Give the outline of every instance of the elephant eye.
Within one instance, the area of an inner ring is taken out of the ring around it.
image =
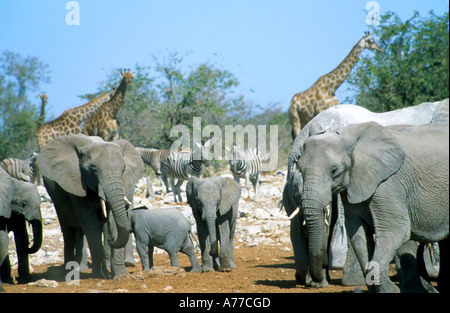
[[[92,164],[89,166],[89,171],[93,174],[97,174],[98,172],[98,170],[96,166]]]
[[[338,177],[342,172],[341,168],[337,166],[332,166],[330,172],[331,172],[331,176],[334,178]]]
[[[22,207],[26,207],[28,204],[29,203],[25,200],[21,202]]]

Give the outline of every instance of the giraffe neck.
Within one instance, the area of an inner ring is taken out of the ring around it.
[[[107,102],[110,98],[110,91],[97,97],[85,104],[76,108],[70,109],[62,113],[62,115],[56,120],[64,119],[70,116],[72,119],[75,118],[78,125],[93,116],[99,112],[101,108],[103,103]]]
[[[126,91],[128,84],[127,79],[124,77],[121,82],[117,90],[112,98],[108,103],[108,111],[115,117],[123,104]]]
[[[352,49],[350,53],[346,57],[333,71],[326,75],[326,77],[330,78],[331,83],[328,84],[328,88],[334,93],[337,89],[345,80],[349,74],[356,62],[357,62],[360,55],[364,49],[360,44],[359,41]]]

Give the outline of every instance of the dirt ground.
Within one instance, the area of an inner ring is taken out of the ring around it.
[[[190,265],[188,258],[184,254],[179,254],[181,268],[171,268],[167,254],[159,254],[154,257],[156,269],[150,272],[142,272],[140,263],[135,267],[128,267],[130,275],[119,279],[93,279],[90,272],[81,273],[79,284],[68,285],[65,281],[65,271],[61,264],[48,265],[36,267],[32,276],[33,282],[41,279],[54,280],[59,282],[57,287],[40,287],[28,284],[3,285],[5,292],[10,293],[125,293],[277,293],[333,293],[354,292],[356,287],[347,287],[339,286],[343,271],[339,270],[331,271],[331,282],[329,287],[319,289],[309,288],[297,285],[294,278],[293,257],[289,245],[281,245],[254,246],[235,246],[235,261],[237,268],[230,272],[189,273]],[[366,291],[366,286],[356,288],[360,291]]]

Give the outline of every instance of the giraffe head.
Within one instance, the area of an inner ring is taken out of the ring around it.
[[[37,96],[40,98],[42,98],[40,99],[44,102],[46,102],[48,97],[46,93],[44,92],[43,92]]]
[[[121,75],[119,76],[126,78],[128,84],[131,86],[133,85],[133,81],[132,80],[135,75],[135,73],[131,73],[129,69],[123,71],[123,73],[121,69],[119,73]]]
[[[366,32],[364,37],[360,40],[360,46],[364,49],[376,50],[380,52],[384,52],[383,51],[375,41],[372,36],[373,35],[368,32]]]

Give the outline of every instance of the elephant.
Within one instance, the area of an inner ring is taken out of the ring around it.
[[[195,254],[194,246],[190,237],[191,233],[191,225],[184,215],[180,211],[174,208],[150,210],[144,206],[130,210],[130,214],[132,229],[136,239],[136,246],[142,265],[143,271],[153,268],[153,252],[154,246],[165,250],[169,255],[172,267],[179,267],[177,252],[182,252],[188,256],[192,266],[191,273],[202,272],[200,264]]]
[[[13,231],[18,259],[18,266],[19,282],[25,282],[29,280],[29,264],[28,255],[35,253],[40,249],[42,242],[42,217],[40,207],[40,197],[37,188],[34,184],[27,182],[23,182],[11,177],[2,169],[0,169],[0,282],[12,283],[11,268],[8,252],[9,239],[8,232]],[[32,225],[33,233],[33,244],[29,248],[29,239],[26,225],[26,221]]]
[[[313,281],[320,284],[324,280],[323,271],[326,259],[326,224],[324,220],[325,208],[332,202],[332,195],[340,194],[345,209],[345,224],[349,239],[365,276],[369,289],[378,292],[399,292],[398,288],[389,278],[387,271],[389,263],[397,253],[401,262],[406,253],[402,253],[400,248],[410,240],[427,243],[443,241],[449,236],[449,209],[448,205],[449,183],[449,135],[448,124],[402,125],[384,127],[374,121],[345,127],[338,133],[325,133],[309,137],[302,148],[302,158],[297,162],[303,178],[303,187],[301,203],[301,212],[306,224],[308,240],[309,270]],[[440,245],[441,259],[440,277],[446,273],[447,252]],[[443,289],[447,288],[444,279],[439,287]]]
[[[53,200],[60,224],[64,241],[64,262],[75,261],[75,247],[80,238],[80,229],[87,239],[92,260],[92,275],[96,278],[108,278],[109,274],[107,270],[102,243],[102,229],[106,222],[107,228],[105,241],[111,248],[111,269],[113,277],[124,274],[128,274],[124,264],[123,248],[129,240],[131,229],[131,222],[128,216],[127,209],[132,203],[134,188],[137,181],[143,174],[144,166],[141,157],[132,144],[123,139],[107,143],[97,136],[89,137],[81,134],[56,138],[47,144],[38,156],[38,164],[48,193]]]
[[[214,270],[229,272],[236,267],[233,255],[233,243],[236,225],[236,220],[241,192],[239,184],[229,177],[214,177],[202,179],[192,176],[188,181],[186,192],[188,203],[192,209],[193,215],[196,221],[198,237],[202,256],[202,270],[206,272]],[[220,254],[219,251],[219,242],[220,244]]]
[[[357,105],[340,105],[334,106],[320,113],[304,127],[296,138],[290,150],[288,158],[287,177],[284,195],[281,203],[286,209],[287,214],[292,216],[300,210],[301,204],[299,200],[294,203],[290,203],[293,211],[288,212],[288,207],[283,203],[288,203],[287,194],[294,192],[298,193],[297,198],[300,200],[303,186],[298,184],[297,191],[292,190],[292,185],[290,181],[294,178],[290,173],[294,171],[295,166],[302,156],[303,146],[307,138],[318,133],[338,132],[343,128],[350,125],[365,122],[374,121],[384,126],[399,124],[408,124],[417,125],[440,121],[445,121],[446,115],[448,120],[448,114],[449,100],[445,99],[437,102],[422,104],[384,113],[375,113]],[[338,194],[331,210],[330,228],[333,232],[327,232],[330,237],[333,233],[336,238],[333,248],[334,255],[348,255],[344,268],[342,283],[346,285],[359,285],[364,282],[363,277],[353,253],[347,245],[343,207]],[[308,253],[297,253],[297,251],[304,251],[304,247],[298,245],[306,243],[304,225],[300,224],[300,227],[291,228],[291,240],[293,247],[296,266],[296,280],[302,284],[309,284],[310,280],[306,278],[308,271]],[[335,225],[337,220],[341,223]],[[325,286],[328,283],[324,281]],[[337,218],[333,217],[338,214]]]

